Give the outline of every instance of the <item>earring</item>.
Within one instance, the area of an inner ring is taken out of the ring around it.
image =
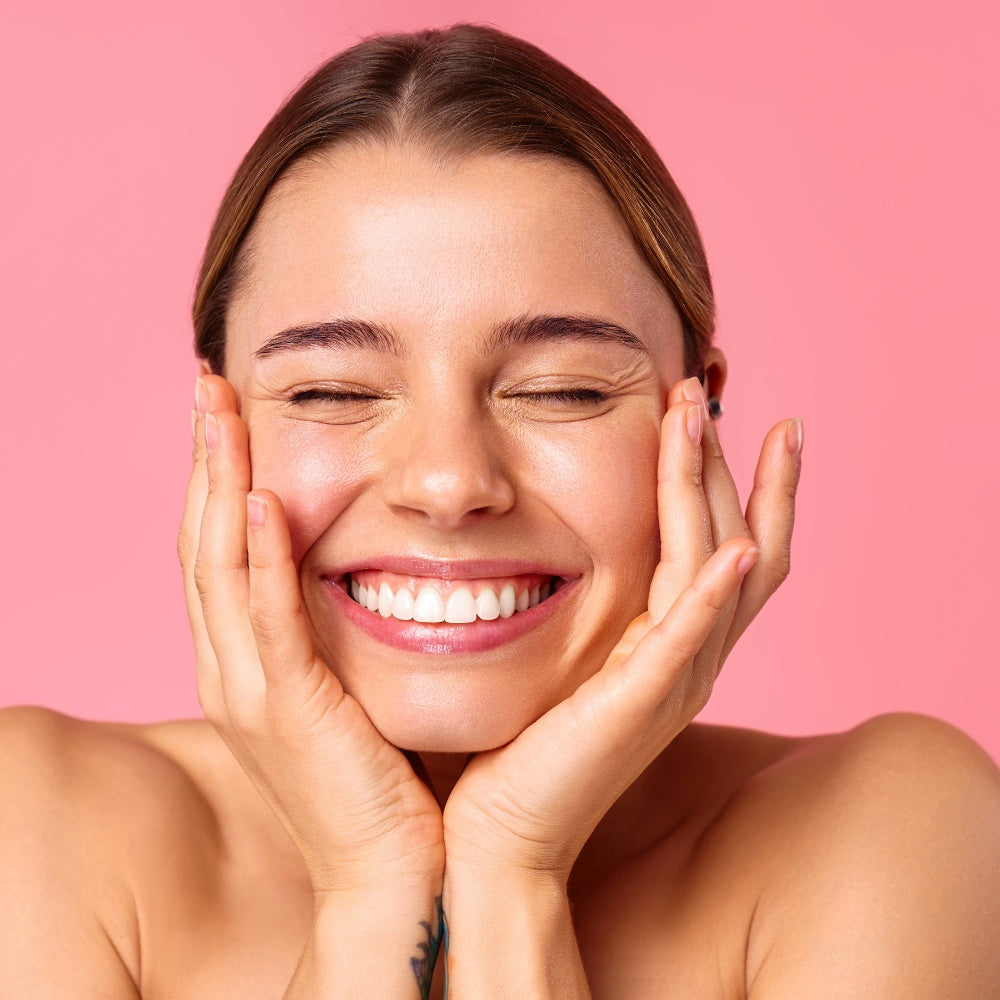
[[[713,396],[708,399],[708,407],[710,416],[712,420],[718,420],[723,414],[723,409],[721,401],[718,396]]]

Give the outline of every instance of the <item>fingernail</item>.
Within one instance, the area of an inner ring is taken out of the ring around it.
[[[265,523],[267,511],[267,506],[263,499],[252,494],[248,494],[247,499],[247,513],[249,524],[255,527],[260,527]]]
[[[685,398],[692,402],[700,404],[705,416],[709,416],[708,402],[702,384],[698,378],[693,377],[686,380],[684,392]]]
[[[756,547],[752,547],[746,550],[740,558],[737,564],[737,573],[741,576],[746,575],[758,561],[760,554],[760,549]]]
[[[212,451],[217,447],[219,439],[219,427],[216,419],[212,414],[208,414],[205,419],[205,440],[208,451]]]
[[[209,393],[203,379],[199,377],[195,383],[195,404],[197,412],[201,414],[207,411],[209,404]]]
[[[699,445],[702,439],[704,419],[702,407],[694,406],[689,408],[686,419],[688,434],[693,444]]]
[[[802,451],[804,436],[802,418],[795,418],[789,422],[786,431],[786,443],[789,453],[793,455],[799,455]]]

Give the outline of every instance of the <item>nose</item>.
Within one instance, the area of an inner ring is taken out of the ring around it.
[[[435,407],[432,412],[418,413],[411,410],[405,421],[406,429],[394,428],[395,447],[388,463],[383,488],[386,504],[400,512],[410,512],[437,528],[454,529],[481,518],[503,514],[514,505],[515,495],[513,484],[507,472],[498,429],[491,426],[487,418],[470,407]]]

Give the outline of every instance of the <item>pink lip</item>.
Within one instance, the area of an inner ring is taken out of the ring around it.
[[[420,577],[434,577],[447,580],[454,580],[514,576],[525,574],[537,574],[549,576],[559,576],[568,581],[578,576],[578,573],[561,571],[550,564],[514,559],[464,560],[455,561],[437,560],[416,556],[391,555],[371,557],[362,561],[356,561],[333,569],[324,575],[331,578],[365,569],[380,569],[392,573]]]
[[[324,581],[335,606],[353,623],[375,640],[398,649],[427,654],[475,653],[493,649],[520,638],[550,617],[576,588],[577,579],[565,580],[552,596],[529,610],[515,613],[511,618],[462,624],[424,624],[383,617],[358,605],[336,581],[342,577],[328,577]],[[501,561],[434,564],[419,559],[420,568],[416,570],[414,560],[387,559],[368,563],[392,572],[444,578],[465,579],[487,576],[515,575],[538,571],[528,569],[520,562]],[[452,569],[451,573],[440,573],[440,567],[446,565]]]

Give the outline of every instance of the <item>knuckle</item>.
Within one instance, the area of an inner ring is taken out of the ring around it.
[[[177,535],[176,552],[182,568],[193,567],[197,557],[200,541],[200,523],[186,518],[181,524]]]
[[[692,590],[700,603],[709,609],[713,616],[721,613],[728,603],[731,596],[728,589],[718,584],[709,585],[703,584],[696,580],[692,585]]]
[[[199,552],[195,559],[193,569],[193,577],[196,588],[200,596],[203,598],[210,592],[212,584],[212,574],[211,569],[207,564],[203,553]]]
[[[256,546],[248,546],[247,559],[249,569],[261,571],[268,570],[273,568],[273,561],[262,547]]]
[[[176,548],[177,556],[180,563],[181,567],[186,569],[191,562],[194,548],[192,539],[186,530],[182,527],[177,539]]]
[[[685,701],[694,715],[707,705],[714,689],[715,677],[705,670],[694,669],[689,674]]]
[[[700,465],[694,465],[684,471],[682,475],[682,481],[685,486],[697,489],[702,486],[702,477]]]
[[[701,644],[693,636],[687,635],[676,637],[672,644],[672,652],[678,663],[688,663],[694,660],[700,650]]]
[[[791,569],[790,553],[786,550],[770,559],[767,567],[768,573],[768,578],[773,584],[775,588],[779,585],[789,576]]]
[[[271,609],[257,605],[249,607],[249,618],[252,629],[259,641],[269,645],[278,641],[286,631],[288,626],[287,617],[276,613]]]

